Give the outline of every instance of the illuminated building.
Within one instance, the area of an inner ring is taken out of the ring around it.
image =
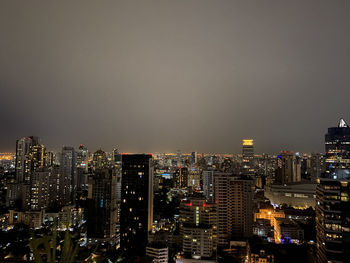
[[[210,202],[214,202],[214,171],[212,170],[206,170],[208,171],[203,171],[202,175],[203,181],[203,193],[206,198],[207,201]]]
[[[337,127],[328,128],[328,132],[325,136],[326,162],[326,170],[318,180],[317,192],[316,221],[316,228],[317,234],[316,238],[317,248],[317,262],[321,263],[326,262],[349,262],[350,254],[350,202],[349,198],[350,190],[350,128],[342,118]]]
[[[148,233],[152,230],[153,218],[153,159],[151,154],[122,154],[122,181],[120,213],[120,222],[121,248],[125,250],[127,254],[130,253],[141,256],[145,254],[148,237]]]
[[[284,151],[283,150],[279,156],[277,156],[277,165],[275,175],[275,183],[278,184],[283,184],[281,185],[292,183],[301,182],[301,167],[300,158],[296,158],[298,157],[292,152]]]
[[[274,238],[276,243],[300,243],[304,241],[304,230],[296,223],[292,220],[288,218],[281,218],[275,217],[274,220]]]
[[[199,194],[191,196],[187,201],[182,201],[180,205],[180,232],[182,236],[182,250],[185,257],[198,259],[203,258],[210,258],[216,249],[216,219],[217,221],[216,207],[215,203],[207,203],[205,197]]]
[[[197,152],[192,152],[191,155],[191,164],[196,164],[198,160],[197,157]]]
[[[266,253],[266,251],[261,249],[261,250],[256,251],[253,249],[252,248],[249,254],[249,258],[248,262],[251,263],[274,263],[274,255],[270,253]]]
[[[217,226],[218,246],[223,247],[227,247],[230,240],[239,240],[252,236],[253,214],[253,190],[254,186],[253,181],[250,177],[236,176],[229,173],[214,173],[214,188],[215,198],[217,205]]]
[[[100,149],[93,154],[93,170],[107,168],[108,164],[107,157],[106,153]]]
[[[45,211],[44,210],[36,211],[23,211],[9,210],[9,225],[14,225],[18,223],[22,223],[26,224],[31,228],[37,228],[41,227],[44,220]]]
[[[55,219],[57,219],[56,224],[57,222],[57,228],[60,229],[66,229],[67,227],[76,226],[82,223],[83,221],[83,213],[84,209],[74,207],[76,206],[65,206],[60,209],[60,211],[56,212],[47,212],[45,211],[44,223],[54,223]]]
[[[44,150],[45,152],[44,146],[39,143],[39,138],[35,136],[31,136],[29,137],[25,137],[20,139],[16,141],[16,162],[15,166],[16,172],[16,179],[17,183],[29,183],[31,174],[32,173],[39,168],[43,167],[44,163]]]
[[[49,171],[37,171],[35,172],[34,172],[31,179],[30,198],[30,209],[33,210],[39,210],[47,208],[49,204],[50,199],[49,184],[49,179],[50,175],[51,175]]]
[[[186,188],[188,183],[188,168],[186,167],[180,167],[176,169],[174,175],[175,187],[178,188]]]
[[[86,189],[87,185],[87,175],[89,166],[88,163],[89,154],[88,149],[84,145],[80,144],[78,149],[76,152],[76,187],[77,191],[81,191],[82,189]]]
[[[316,183],[299,183],[297,184],[289,184],[287,185],[273,184],[269,186],[265,186],[265,197],[268,198],[273,205],[282,206],[280,205],[286,204],[289,206],[299,209],[304,209],[310,207],[316,207]]]
[[[88,183],[89,187],[87,203],[87,234],[88,238],[103,240],[114,240],[116,233],[117,214],[116,185],[116,175],[112,169],[97,169],[89,176]]]
[[[168,263],[168,248],[164,243],[158,242],[153,242],[146,246],[146,256],[148,256],[152,258],[153,259],[152,262],[157,263]]]
[[[258,236],[265,237],[273,237],[273,229],[270,223],[270,220],[266,219],[257,218],[253,224],[253,234]]]
[[[78,169],[83,169],[86,173],[88,170],[88,153],[89,155],[88,149],[83,145],[81,143],[76,153],[76,165]]]
[[[242,173],[246,175],[253,175],[255,174],[254,161],[254,141],[251,139],[243,139],[242,142],[242,158],[243,166]]]
[[[187,187],[191,187],[193,189],[200,189],[200,179],[201,175],[199,170],[193,167],[189,169],[188,174]]]
[[[268,209],[259,209],[259,211],[258,213],[254,213],[254,221],[256,221],[258,219],[265,219],[269,220],[271,226],[275,227],[274,224],[274,219],[277,218],[285,218],[285,214],[283,210],[279,210],[271,208],[266,208]]]
[[[49,151],[45,151],[44,160],[44,166],[47,168],[52,167],[54,164],[54,153]]]

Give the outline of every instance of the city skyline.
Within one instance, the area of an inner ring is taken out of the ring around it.
[[[242,139],[240,143],[241,147],[241,152],[215,152],[211,151],[207,152],[189,151],[181,151],[180,149],[160,152],[161,151],[147,152],[146,151],[142,152],[138,151],[138,152],[125,151],[117,146],[112,146],[110,145],[107,149],[103,149],[103,150],[112,154],[115,150],[122,151],[122,154],[143,154],[141,153],[150,154],[176,154],[179,152],[185,154],[192,155],[193,153],[198,154],[243,154],[244,155],[245,147],[250,147],[253,149],[256,147],[254,139],[245,137],[247,138]],[[46,149],[53,152],[59,152],[66,147],[73,147],[73,148],[77,146],[77,144],[71,145],[64,145],[60,148],[53,148],[49,146],[45,145],[40,137],[31,135],[32,136],[23,136],[17,140],[19,141],[28,138],[36,138],[43,146],[48,148]],[[299,154],[299,153],[303,154],[318,153],[316,152],[312,151],[307,152],[303,152],[296,150],[284,149],[280,149],[279,151],[274,153],[258,152],[255,151],[255,154],[259,155],[260,154],[269,154],[271,155],[275,154],[279,154],[283,152],[288,152]],[[98,147],[94,149],[92,149],[83,144],[79,144],[79,149],[81,147],[85,148],[90,151],[90,154],[97,152],[102,150],[102,147]],[[331,127],[348,127],[347,121],[343,118],[340,118],[337,125]],[[0,153],[8,155],[15,154],[15,153],[11,151],[1,152]],[[254,156],[254,149],[252,153]],[[324,152],[320,151],[319,153]]]
[[[0,262],[216,263],[331,263],[350,263],[350,93],[350,1],[308,0],[283,1],[239,0],[146,0],[111,1],[77,0],[73,1],[11,0],[0,3]]]
[[[350,94],[349,84],[350,38],[348,34],[350,27],[350,3],[346,1],[295,1],[291,2],[231,1],[177,1],[173,2],[153,1],[99,3],[91,1],[59,2],[27,1],[3,1],[0,5],[0,30],[2,37],[0,45],[0,85],[1,91],[0,116],[2,120],[0,142],[0,152],[14,151],[14,141],[24,136],[37,135],[52,149],[59,150],[62,145],[86,145],[92,149],[108,149],[112,144],[127,152],[149,152],[184,151],[241,153],[241,139],[254,138],[256,152],[276,153],[283,149],[304,152],[324,152],[323,141],[325,127],[336,126],[336,120],[350,116],[347,99]]]

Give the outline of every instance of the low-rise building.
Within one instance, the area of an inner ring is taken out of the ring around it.
[[[165,243],[158,242],[154,242],[147,245],[146,250],[146,256],[148,256],[152,258],[154,263],[167,263],[168,261],[168,248],[165,244]]]

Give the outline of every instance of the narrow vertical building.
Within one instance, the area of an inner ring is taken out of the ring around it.
[[[120,234],[121,232],[121,248],[125,250],[127,254],[144,256],[148,240],[148,233],[152,230],[153,218],[153,162],[152,155],[148,154],[122,154],[122,178],[121,201]]]
[[[59,184],[60,182],[59,191],[60,199],[64,205],[75,202],[75,193],[77,184],[76,177],[76,154],[74,148],[65,145],[62,149],[60,161],[60,172],[59,170],[60,175]]]
[[[202,172],[203,188],[203,193],[206,198],[207,201],[210,202],[214,202],[214,171],[212,170],[207,170]]]
[[[116,198],[117,192],[116,186],[117,184],[117,178],[114,169],[96,169],[90,176],[89,174],[88,184],[87,215],[87,237],[93,239],[100,241],[108,241],[112,242],[115,241],[116,234],[117,214],[117,202]]]
[[[253,175],[255,174],[254,159],[254,141],[251,139],[243,139],[242,142],[242,173],[245,175]]]

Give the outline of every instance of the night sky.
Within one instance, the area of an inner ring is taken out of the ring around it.
[[[117,146],[122,152],[184,151],[240,153],[242,138],[254,138],[256,152],[276,153],[283,149],[307,152],[324,151],[324,136],[328,127],[336,125],[340,117],[350,120],[350,0],[281,1],[219,1],[215,0],[133,1],[34,1],[0,0],[0,151],[15,151],[15,140],[23,136],[38,135],[49,149],[58,150],[63,144],[77,147],[81,142],[93,151],[100,147],[108,151]]]

